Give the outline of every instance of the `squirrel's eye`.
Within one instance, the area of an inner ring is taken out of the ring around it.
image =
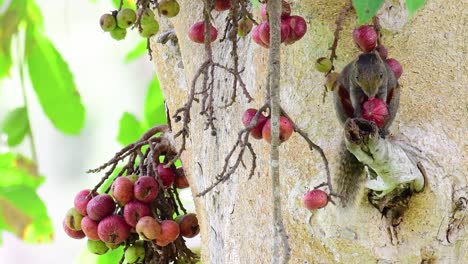
[[[380,79],[384,78],[383,77],[383,73],[380,73]]]

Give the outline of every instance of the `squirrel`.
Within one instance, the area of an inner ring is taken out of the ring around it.
[[[368,53],[363,53],[345,67],[339,75],[335,84],[334,93],[334,101],[336,113],[339,120],[343,126],[348,118],[357,118],[362,117],[362,104],[370,98],[374,97],[382,100],[386,102],[389,114],[385,121],[384,125],[380,131],[380,135],[385,138],[388,133],[388,130],[394,119],[398,110],[400,94],[400,87],[394,73],[390,67],[384,62],[376,51]],[[365,179],[365,173],[364,166],[352,153],[347,150],[343,139],[343,141],[340,147],[339,162],[335,179],[336,191],[341,197],[343,207],[351,206],[356,200]]]

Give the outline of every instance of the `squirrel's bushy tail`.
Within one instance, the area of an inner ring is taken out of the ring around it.
[[[348,207],[353,206],[357,199],[357,197],[361,190],[363,186],[363,181],[366,179],[365,174],[364,165],[350,152],[347,149],[344,142],[342,142],[341,147],[339,159],[337,169],[335,173],[335,189],[338,194],[342,195],[341,199],[343,207]]]

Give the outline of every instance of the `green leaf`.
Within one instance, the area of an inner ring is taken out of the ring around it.
[[[37,167],[35,163],[24,156],[12,153],[5,153],[0,155],[0,188],[16,186],[21,186],[36,189],[44,182],[44,178],[38,175]]]
[[[19,107],[9,112],[1,125],[0,130],[8,136],[7,142],[10,147],[16,146],[22,142],[26,135],[29,131],[29,122],[28,115],[27,111],[25,107]]]
[[[406,4],[409,14],[412,15],[425,4],[426,0],[406,0]]]
[[[165,110],[164,103],[164,99],[157,76],[156,75],[149,85],[145,101],[144,112],[145,123],[147,128],[152,127],[157,124],[163,124],[167,123]]]
[[[25,11],[25,0],[17,0],[19,1],[14,1],[9,5],[7,10],[0,16],[0,80],[9,75],[12,64],[11,46],[12,38],[18,31],[18,28],[20,23],[24,17]]]
[[[51,242],[53,235],[53,230],[52,223],[47,213],[46,207],[44,203],[36,193],[36,189],[23,186],[14,186],[12,187],[0,187],[0,227],[14,234],[26,242],[31,243],[46,243]]]
[[[368,23],[377,12],[380,9],[384,2],[384,0],[352,0],[353,5],[357,13],[358,17],[358,23],[360,24]]]
[[[123,0],[123,7],[128,7],[134,9],[135,9],[135,0]],[[112,0],[114,6],[118,9],[120,5],[120,0]]]
[[[101,264],[118,263],[122,257],[124,253],[123,249],[125,248],[122,246],[118,248],[113,250],[108,251],[106,254],[98,256],[96,264]]]
[[[90,253],[86,246],[84,247],[78,259],[77,263],[84,264],[112,264],[119,263],[124,253],[123,251],[124,247],[122,246],[118,248],[113,250],[110,250],[105,254],[99,256],[94,254]],[[123,262],[126,263],[128,262]]]
[[[145,55],[146,53],[147,55],[147,41],[145,40],[143,40],[133,49],[129,52],[126,55],[124,62],[127,63],[128,63]]]
[[[78,134],[84,125],[85,117],[85,109],[81,101],[80,95],[73,80],[73,76],[67,64],[51,42],[44,34],[42,29],[28,23],[26,35],[26,55],[28,66],[29,75],[34,89],[41,105],[44,111],[55,127],[67,134]]]
[[[98,191],[98,193],[103,194],[112,184],[115,178],[117,177],[119,171],[120,172],[122,168],[123,167],[116,167],[110,177],[106,180],[104,182],[99,188]]]
[[[145,132],[142,126],[138,120],[133,114],[126,112],[122,115],[122,116],[119,123],[119,132],[117,138],[118,142],[123,145],[127,145],[132,143],[139,139],[140,136]]]

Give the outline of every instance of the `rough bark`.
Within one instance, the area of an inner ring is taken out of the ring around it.
[[[304,141],[296,135],[280,147],[280,179],[284,222],[292,251],[291,263],[417,263],[433,260],[440,263],[468,263],[467,236],[465,232],[468,171],[467,119],[468,89],[466,31],[468,4],[463,1],[432,0],[397,32],[384,31],[383,42],[389,48],[390,56],[398,59],[403,65],[404,73],[400,81],[403,86],[399,113],[390,131],[406,138],[427,158],[422,160],[428,175],[428,185],[424,192],[414,195],[398,230],[400,244],[392,245],[379,211],[370,205],[365,194],[353,210],[344,211],[331,205],[314,213],[308,212],[302,205],[302,196],[308,189],[324,181],[326,176],[320,156],[310,151]],[[271,177],[269,173],[269,145],[262,140],[253,143],[258,158],[256,175],[248,181],[248,169],[241,168],[227,181],[205,196],[194,199],[201,223],[202,253],[203,263],[271,263],[273,215]],[[321,146],[334,166],[343,130],[335,116],[331,94],[322,102],[324,76],[314,69],[313,62],[319,57],[328,55],[328,48],[333,41],[334,19],[343,6],[343,1],[303,0],[292,2],[293,13],[305,16],[309,29],[304,39],[290,46],[282,46],[281,102],[283,107],[299,125]],[[204,131],[204,120],[197,114],[199,105],[194,105],[188,148],[182,157],[194,195],[211,184],[223,166],[224,158],[237,138],[237,133],[242,127],[240,120],[242,111],[249,107],[259,107],[263,104],[268,51],[247,38],[239,44],[240,61],[245,68],[243,78],[255,100],[249,105],[239,92],[238,102],[229,108],[216,108],[218,133],[214,138],[209,131]],[[163,28],[173,27],[179,39],[179,47],[159,44],[152,40],[153,56],[160,81],[170,110],[173,111],[184,104],[193,75],[204,60],[204,47],[189,41],[186,33],[190,25],[202,18],[202,1],[180,0],[182,8],[178,17],[167,21]],[[358,53],[352,41],[351,31],[355,24],[352,12],[345,24],[337,53],[337,65],[339,70]],[[229,100],[232,76],[218,70],[216,100],[221,107]],[[214,61],[229,65],[229,42],[215,42],[213,47]],[[395,27],[405,16],[392,19],[385,13],[382,22],[384,27]],[[215,24],[221,32],[226,14],[213,12]],[[246,154],[245,163],[249,167],[250,157]],[[181,124],[173,123],[175,130]]]

